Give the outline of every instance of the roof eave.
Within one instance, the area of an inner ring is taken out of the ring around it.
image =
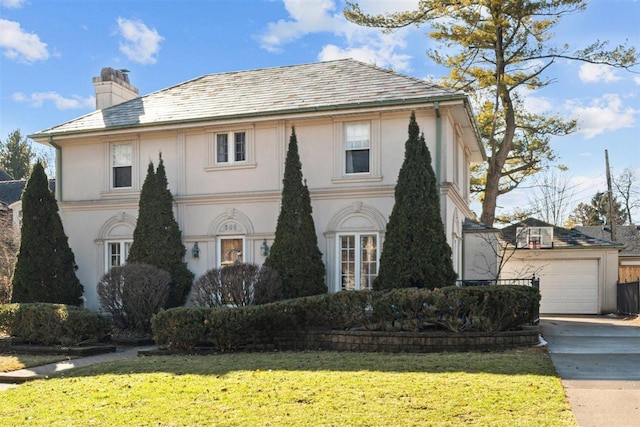
[[[144,128],[180,124],[197,123],[201,122],[238,119],[308,113],[370,108],[376,107],[397,106],[401,106],[415,104],[429,104],[437,102],[442,102],[463,101],[465,109],[470,116],[471,124],[477,130],[475,120],[471,120],[473,114],[469,109],[467,96],[463,94],[454,94],[445,96],[413,98],[389,101],[372,102],[321,106],[284,110],[257,112],[252,112],[240,114],[201,117],[195,118],[131,124],[101,128],[55,132],[42,131],[26,136],[29,138],[41,143],[48,144],[48,137],[66,136],[98,133],[108,131],[115,131],[119,130]],[[486,160],[486,155],[483,148],[481,151]]]

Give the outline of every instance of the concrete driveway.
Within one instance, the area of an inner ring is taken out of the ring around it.
[[[628,320],[605,316],[542,316],[540,323],[542,335],[547,342],[551,358],[561,379],[574,414],[580,427],[600,426],[617,427],[640,427],[640,321],[632,319]]]

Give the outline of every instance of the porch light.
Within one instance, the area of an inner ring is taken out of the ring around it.
[[[262,244],[261,247],[261,252],[262,256],[266,257],[269,256],[270,248],[267,243],[266,239],[264,239]]]
[[[198,244],[198,242],[195,242],[192,248],[192,252],[191,250],[192,256],[194,258],[199,258],[200,252]]]

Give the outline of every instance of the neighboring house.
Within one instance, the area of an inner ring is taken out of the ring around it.
[[[0,170],[0,182],[5,181],[11,181],[15,179],[5,171],[1,169]]]
[[[27,184],[27,180],[13,180],[9,175],[5,175],[12,179],[8,180],[0,180],[0,205],[4,205],[13,218],[11,222],[15,236],[19,239],[22,214],[21,199],[22,193]],[[49,179],[49,188],[53,193],[55,190],[55,179]]]
[[[619,253],[618,279],[622,283],[634,281],[640,279],[640,226],[633,225],[616,226],[615,235],[615,239],[613,239],[610,227],[604,226],[576,226],[575,229],[585,234],[602,239],[614,241],[625,246]]]
[[[157,163],[160,152],[165,163],[170,189],[175,199],[175,212],[187,251],[186,262],[197,277],[234,256],[244,262],[262,263],[273,240],[280,204],[285,157],[292,126],[296,129],[303,174],[309,187],[319,246],[327,269],[326,281],[330,291],[368,288],[377,270],[387,222],[394,203],[394,189],[403,159],[410,114],[413,110],[431,153],[441,195],[441,213],[456,272],[462,269],[462,223],[470,215],[469,165],[486,159],[467,96],[411,77],[352,60],[338,61],[206,75],[139,98],[123,72],[105,68],[94,80],[98,108],[103,109],[29,136],[35,141],[56,147],[57,197],[63,222],[79,267],[77,274],[84,286],[88,309],[98,309],[96,285],[101,275],[111,267],[125,262],[136,223],[139,196],[149,161]]]
[[[595,314],[613,312],[617,310],[616,291],[618,256],[618,252],[623,248],[621,244],[586,235],[576,230],[571,230],[549,224],[535,219],[529,218],[517,224],[511,225],[501,230],[501,238],[512,248],[506,250],[507,259],[502,267],[501,278],[521,278],[535,276],[540,278],[541,303],[540,312],[544,314]]]

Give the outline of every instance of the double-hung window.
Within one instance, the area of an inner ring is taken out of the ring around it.
[[[345,125],[345,174],[370,173],[370,125],[367,123],[359,123],[357,124],[349,124]]]
[[[112,188],[128,188],[132,187],[132,144],[127,143],[125,144],[115,144],[111,146],[112,172]]]
[[[224,164],[241,162],[245,162],[247,158],[247,153],[246,132],[233,132],[229,133],[220,133],[216,134],[216,164]]]
[[[339,272],[338,282],[340,285],[340,290],[357,290],[372,289],[373,281],[377,276],[378,268],[378,235],[367,233],[357,233],[355,234],[340,234],[338,237],[338,258]]]

